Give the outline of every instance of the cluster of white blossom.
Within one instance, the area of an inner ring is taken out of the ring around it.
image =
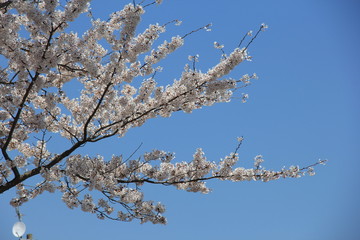
[[[159,0],[144,5],[132,3],[125,6],[122,10],[112,13],[108,20],[91,19],[92,27],[81,36],[74,32],[68,31],[66,27],[82,13],[89,12],[90,0],[71,0],[67,1],[51,0],[25,1],[21,0],[0,0],[0,54],[6,61],[0,67],[0,144],[2,155],[0,162],[0,194],[15,187],[18,195],[10,201],[13,206],[18,206],[46,191],[50,192],[59,191],[63,193],[62,199],[70,209],[80,207],[83,211],[94,213],[101,219],[106,218],[124,221],[138,219],[142,222],[166,223],[163,204],[145,200],[140,188],[143,183],[169,185],[188,191],[206,193],[210,191],[204,182],[211,179],[238,181],[253,180],[269,181],[284,177],[298,177],[306,172],[310,175],[314,174],[313,165],[305,168],[292,167],[278,171],[265,170],[260,164],[264,161],[260,155],[255,158],[254,169],[235,168],[238,158],[238,152],[232,153],[218,163],[207,161],[201,149],[197,150],[190,162],[173,162],[174,154],[158,150],[143,154],[142,158],[125,160],[120,156],[114,156],[108,161],[101,156],[91,157],[74,153],[80,147],[113,136],[123,137],[130,128],[140,126],[151,118],[171,116],[172,112],[181,111],[188,112],[220,102],[229,102],[234,90],[250,84],[250,79],[257,79],[256,75],[244,75],[239,81],[224,77],[243,61],[248,60],[247,47],[234,49],[231,53],[220,59],[219,63],[204,73],[187,65],[179,79],[166,86],[160,86],[153,75],[162,68],[157,64],[184,44],[184,37],[176,36],[154,48],[154,43],[166,29],[166,25],[153,24],[137,35],[137,28],[145,7],[163,1]],[[57,153],[50,151],[47,143],[60,136],[67,139],[70,145]],[[75,80],[83,87],[78,97],[72,97],[64,91],[64,84]],[[30,178],[40,179],[39,183],[31,188],[23,183]],[[122,207],[121,211],[115,211],[114,202]],[[222,50],[224,46],[215,41],[214,46]],[[195,63],[199,57],[195,55],[190,58]],[[100,194],[91,195],[91,190],[97,190]],[[243,102],[249,95],[243,94]],[[261,31],[268,27],[262,24]],[[208,25],[200,29],[210,29]],[[239,137],[239,147],[242,141]]]

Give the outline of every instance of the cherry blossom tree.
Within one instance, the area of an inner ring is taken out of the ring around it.
[[[209,193],[205,181],[212,179],[235,181],[268,181],[283,178],[297,178],[307,173],[313,176],[314,166],[324,161],[302,168],[294,166],[276,171],[268,170],[261,166],[263,159],[261,155],[255,157],[253,168],[234,167],[238,160],[238,151],[243,139],[239,138],[234,152],[229,154],[217,163],[208,161],[201,149],[197,149],[190,162],[174,161],[174,154],[157,149],[140,155],[142,157],[125,159],[120,155],[113,155],[110,159],[100,156],[80,155],[77,150],[82,146],[90,145],[107,138],[124,137],[129,129],[143,125],[148,119],[171,116],[176,110],[190,113],[194,110],[217,103],[230,101],[235,90],[247,86],[256,75],[245,75],[236,80],[226,76],[239,64],[250,59],[247,50],[252,41],[267,27],[264,23],[255,34],[248,32],[239,45],[229,54],[223,53],[218,63],[204,74],[194,66],[198,56],[189,57],[193,64],[185,65],[182,75],[169,86],[161,86],[156,80],[155,74],[162,69],[159,64],[169,54],[181,47],[188,36],[201,29],[208,29],[209,25],[159,43],[156,41],[169,25],[180,24],[177,20],[164,24],[153,24],[138,34],[137,27],[146,8],[162,2],[133,1],[122,9],[111,14],[107,20],[93,19],[89,8],[91,0],[0,0],[0,52],[2,57],[0,67],[0,143],[2,155],[0,161],[0,193],[16,187],[16,195],[10,202],[11,206],[17,207],[43,193],[58,191],[62,192],[62,199],[69,208],[76,208],[96,214],[100,219],[107,218],[123,221],[138,219],[142,222],[167,223],[163,215],[165,208],[161,203],[145,200],[140,187],[144,184],[158,184],[192,192]],[[67,27],[83,13],[87,13],[92,25],[83,35],[69,31]],[[46,144],[60,138],[66,139],[70,144],[59,152],[51,152]],[[71,97],[64,89],[64,85],[75,82],[82,87],[78,97]],[[222,50],[223,46],[215,41],[214,47]],[[248,97],[244,94],[243,101]]]

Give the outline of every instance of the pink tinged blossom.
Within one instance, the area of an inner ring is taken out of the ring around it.
[[[242,76],[238,81],[226,76],[241,63],[251,58],[245,49],[236,48],[207,71],[202,72],[194,65],[200,58],[195,54],[188,59],[193,63],[184,66],[184,70],[176,80],[166,85],[156,77],[161,70],[160,62],[183,45],[185,37],[176,35],[160,43],[156,42],[162,33],[166,31],[165,25],[152,24],[139,34],[137,28],[145,11],[141,5],[128,4],[122,10],[112,13],[107,20],[95,19],[91,21],[92,26],[82,35],[66,30],[70,22],[74,21],[83,13],[89,13],[90,0],[70,0],[62,7],[57,0],[38,1],[11,1],[11,11],[0,12],[0,53],[7,61],[7,68],[0,67],[0,144],[3,149],[3,159],[0,163],[0,189],[8,190],[11,182],[20,178],[34,177],[40,181],[30,186],[21,182],[16,184],[16,196],[9,202],[14,208],[46,192],[61,191],[62,201],[71,209],[78,208],[86,212],[95,213],[99,219],[109,218],[122,221],[130,221],[137,219],[142,223],[166,224],[165,208],[162,204],[147,200],[140,187],[145,184],[171,185],[181,190],[192,192],[209,193],[207,181],[213,179],[236,181],[269,181],[281,178],[296,178],[305,174],[314,175],[314,165],[326,163],[322,161],[305,168],[294,166],[277,171],[267,170],[262,167],[263,159],[261,155],[255,156],[253,168],[236,167],[239,159],[238,149],[244,138],[238,138],[238,148],[218,162],[209,161],[200,147],[188,161],[175,160],[175,154],[157,149],[126,158],[121,155],[113,155],[109,160],[100,155],[94,156],[82,155],[75,151],[82,146],[115,136],[124,137],[131,128],[143,125],[150,119],[161,117],[170,117],[174,112],[181,111],[188,113],[206,106],[231,100],[236,89],[250,84],[252,79],[257,79],[256,74]],[[59,152],[53,152],[51,148],[53,141],[63,138],[58,146]],[[214,42],[214,48],[223,49],[223,44]],[[241,98],[243,102],[247,102],[248,96],[245,92]],[[74,86],[74,91],[66,92],[67,86]],[[210,31],[211,24],[199,29]],[[21,33],[25,31],[28,37],[24,38]],[[261,31],[268,27],[263,23]],[[175,19],[176,26],[182,22]],[[161,4],[162,0],[156,0],[156,4]]]

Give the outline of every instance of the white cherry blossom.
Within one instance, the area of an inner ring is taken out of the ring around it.
[[[217,103],[230,101],[236,89],[250,85],[250,80],[257,78],[256,74],[243,76],[238,80],[226,77],[234,68],[244,61],[251,59],[247,51],[248,45],[258,36],[258,31],[246,47],[239,47],[227,54],[214,66],[204,73],[196,68],[197,55],[191,57],[194,68],[186,65],[181,75],[169,85],[163,87],[154,74],[161,69],[160,62],[183,45],[187,36],[201,29],[210,30],[210,24],[182,36],[175,36],[160,43],[156,41],[166,29],[167,25],[153,24],[139,34],[137,28],[146,7],[155,3],[161,4],[161,0],[146,4],[131,3],[110,15],[108,20],[91,19],[92,26],[82,34],[70,31],[67,27],[83,13],[89,12],[90,0],[71,0],[67,1],[47,0],[30,1],[16,0],[1,0],[0,5],[0,53],[2,57],[0,68],[0,144],[2,155],[0,162],[0,194],[12,188],[16,189],[16,196],[9,202],[15,208],[45,192],[61,191],[64,203],[71,209],[79,208],[83,211],[96,214],[100,219],[106,218],[123,221],[130,221],[137,219],[142,223],[148,222],[166,224],[166,219],[163,215],[165,208],[162,204],[147,200],[140,188],[144,184],[158,184],[192,192],[209,193],[206,181],[213,179],[236,181],[267,181],[290,177],[294,179],[305,174],[314,175],[314,166],[324,161],[302,168],[295,166],[277,171],[267,170],[262,166],[263,160],[261,154],[255,157],[254,168],[236,167],[239,156],[238,150],[244,139],[240,137],[235,151],[216,163],[207,159],[202,149],[197,149],[191,159],[175,160],[175,154],[156,149],[140,156],[125,159],[120,155],[113,155],[109,160],[102,156],[91,156],[74,153],[79,147],[112,137],[124,137],[129,129],[140,126],[150,119],[158,117],[170,117],[172,113],[179,111],[190,113],[194,110]],[[48,143],[60,138],[66,139],[68,144],[60,147],[58,152],[49,151]],[[82,89],[75,97],[64,90],[64,85],[76,83]],[[39,180],[33,187],[27,185],[28,179]],[[214,41],[214,47],[222,50],[224,46]],[[259,31],[265,30],[268,25],[262,24]],[[244,103],[248,97],[246,93],[241,96]],[[178,25],[182,21],[174,20]]]

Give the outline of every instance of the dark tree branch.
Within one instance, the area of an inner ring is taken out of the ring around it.
[[[7,9],[12,2],[13,1],[9,0],[8,1],[1,3],[0,4],[0,9],[3,9],[5,14],[7,11]]]
[[[83,140],[87,139],[87,134],[88,126],[95,115],[100,107],[107,93],[109,88],[112,84],[110,81],[106,86],[96,106],[84,125]]]
[[[0,194],[12,188],[13,187],[29,178],[39,174],[40,173],[42,168],[44,168],[49,169],[57,164],[67,157],[78,148],[83,145],[87,141],[80,141],[76,143],[70,148],[59,155],[55,156],[52,161],[46,165],[35,168],[24,173],[18,177],[0,186]]]

